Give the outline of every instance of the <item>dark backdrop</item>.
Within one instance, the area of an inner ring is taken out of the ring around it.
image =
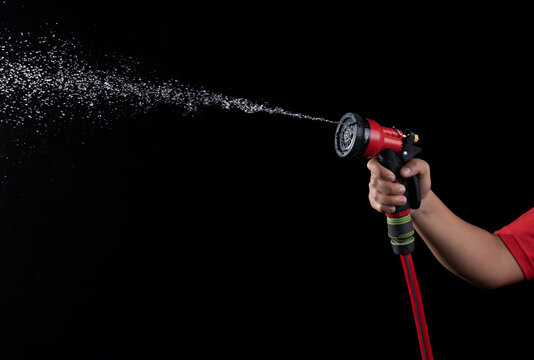
[[[227,328],[291,330],[293,341],[281,340],[273,331],[252,351],[252,358],[267,352],[297,355],[346,353],[373,358],[417,358],[419,351],[408,294],[398,258],[391,253],[382,216],[371,209],[367,200],[368,173],[364,162],[339,160],[333,149],[334,124],[277,116],[208,109],[186,115],[181,108],[160,107],[146,115],[123,114],[109,126],[88,130],[66,125],[42,140],[34,150],[15,147],[12,128],[3,130],[2,139],[6,155],[1,202],[0,281],[2,289],[0,323],[2,338],[19,342],[21,354],[28,345],[65,343],[77,339],[91,339],[80,351],[92,358],[165,358],[188,343],[181,334],[188,328],[223,337]],[[290,6],[270,2],[236,5],[173,1],[7,2],[1,5],[3,25],[12,30],[48,33],[51,26],[58,35],[79,40],[82,47],[95,53],[131,56],[161,75],[227,94],[266,102],[293,111],[337,120],[348,110],[377,120],[384,125],[415,129],[421,135],[424,157],[431,165],[434,191],[462,218],[493,232],[532,207],[528,152],[533,129],[530,117],[530,58],[521,9],[446,7],[427,8],[363,4]],[[444,270],[420,240],[414,256],[436,359],[482,358],[515,348],[528,349],[517,337],[533,321],[531,284],[524,283],[493,291],[479,290]],[[219,353],[236,355],[244,346],[244,341],[233,339]],[[205,334],[203,352],[214,344]]]

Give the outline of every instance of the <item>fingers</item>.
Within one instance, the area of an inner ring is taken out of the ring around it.
[[[395,206],[399,206],[405,204],[407,200],[404,194],[406,190],[404,186],[395,182],[395,177],[392,172],[381,165],[376,158],[370,160],[368,163],[368,167],[371,171],[371,177],[369,185],[369,200],[373,208],[380,212],[392,213],[396,211]]]
[[[394,174],[380,164],[377,158],[374,158],[369,161],[367,166],[371,172],[371,176],[369,186],[369,200],[373,208],[380,212],[391,213],[395,212],[395,206],[399,206],[405,204],[407,200],[404,194],[406,190],[403,185],[396,183]],[[426,161],[419,159],[412,159],[401,169],[400,174],[403,178],[408,178],[417,175],[419,179],[422,202],[429,191],[431,186],[430,171],[430,166]]]
[[[371,177],[369,185],[370,189],[374,191],[377,191],[385,195],[393,196],[396,195],[403,195],[406,190],[404,186],[398,183],[386,181],[371,173]]]
[[[406,203],[406,197],[403,195],[406,190],[404,186],[396,183],[391,183],[380,180],[376,176],[372,176],[369,186],[369,200],[372,207],[381,212],[391,213],[395,212],[395,206],[399,206]]]
[[[394,173],[380,164],[376,156],[368,161],[367,166],[371,173],[377,176],[381,179],[383,179],[390,182],[394,182],[396,179]]]

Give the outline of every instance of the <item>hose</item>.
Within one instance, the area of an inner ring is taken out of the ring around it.
[[[409,292],[414,316],[417,330],[422,359],[425,360],[432,360],[433,358],[424,311],[421,297],[418,283],[411,255],[409,252],[408,254],[400,256]]]

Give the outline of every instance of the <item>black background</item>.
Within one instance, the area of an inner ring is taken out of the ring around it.
[[[181,108],[161,107],[145,116],[124,114],[110,127],[89,129],[66,125],[38,143],[36,150],[21,151],[12,138],[13,130],[5,129],[2,138],[7,160],[1,198],[0,270],[1,298],[0,327],[2,338],[18,343],[21,358],[30,345],[58,345],[80,340],[86,344],[77,350],[91,358],[166,358],[186,350],[184,330],[201,333],[200,353],[212,349],[225,356],[243,352],[253,358],[264,354],[297,356],[350,354],[356,357],[418,359],[419,353],[409,299],[399,260],[390,252],[383,217],[371,209],[367,200],[368,173],[364,162],[339,160],[333,149],[334,124],[277,116],[208,109],[186,115]],[[361,4],[289,6],[285,4],[250,2],[246,5],[171,1],[62,1],[22,2],[8,1],[0,7],[3,25],[13,30],[48,33],[51,26],[58,35],[76,39],[91,52],[133,57],[160,74],[215,91],[269,103],[296,112],[338,120],[346,111],[356,112],[386,125],[417,130],[432,170],[433,189],[452,210],[466,220],[494,232],[531,208],[530,147],[532,132],[528,28],[523,9],[453,6],[417,7]],[[517,337],[533,323],[532,286],[527,282],[492,291],[477,289],[446,271],[419,240],[414,256],[436,359],[480,358],[514,350],[528,354],[528,344]],[[228,328],[242,330],[268,327],[270,335],[253,335],[260,342],[250,353],[243,351],[249,341],[239,334],[220,348],[211,340],[224,338]],[[280,339],[279,330],[290,330],[291,341]]]

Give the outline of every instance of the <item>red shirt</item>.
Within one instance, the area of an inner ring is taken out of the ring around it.
[[[497,233],[503,241],[517,262],[527,279],[529,280],[534,278],[534,208],[533,208],[527,212],[510,224],[495,232]]]

